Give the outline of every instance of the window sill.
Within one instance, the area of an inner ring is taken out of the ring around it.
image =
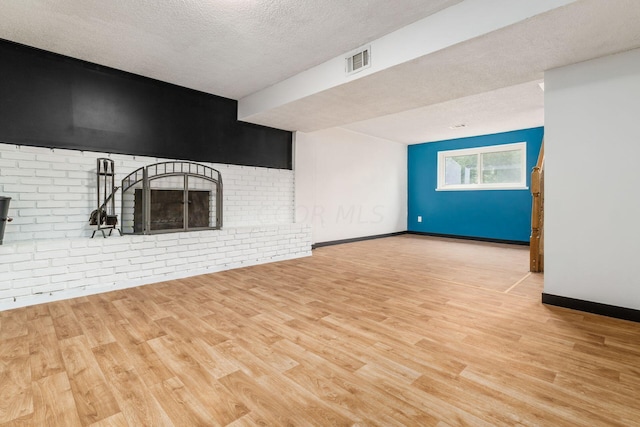
[[[518,187],[510,186],[477,186],[473,187],[454,187],[436,188],[435,191],[474,191],[497,190],[501,191],[505,190],[529,190],[529,186],[516,186]]]

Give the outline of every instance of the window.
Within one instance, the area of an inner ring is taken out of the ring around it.
[[[527,189],[526,182],[526,142],[475,148],[443,151],[438,152],[438,181],[437,190],[472,190],[495,189]]]

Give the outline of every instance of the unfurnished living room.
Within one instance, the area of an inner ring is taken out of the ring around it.
[[[158,1],[0,0],[0,426],[632,426],[640,424],[640,208],[635,176],[640,128],[640,2],[636,0],[162,0]]]

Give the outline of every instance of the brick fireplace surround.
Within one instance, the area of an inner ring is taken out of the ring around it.
[[[95,207],[95,176],[96,158],[109,157],[115,161],[116,184],[131,171],[149,164],[179,159],[169,159],[0,144],[0,194],[11,198],[9,216],[15,219],[8,225],[0,252],[0,310],[91,294],[245,266],[311,255],[311,230],[309,225],[294,223],[294,192],[293,171],[243,166],[203,163],[220,171],[224,182],[224,229],[151,235],[132,235],[89,238],[93,230],[88,222],[90,213]],[[115,206],[119,213],[120,194]]]

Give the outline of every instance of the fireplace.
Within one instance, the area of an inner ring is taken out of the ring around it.
[[[218,229],[222,227],[222,180],[219,172],[212,168],[192,162],[164,162],[141,168],[128,175],[122,182],[122,231],[126,234],[149,234],[208,229]]]
[[[185,211],[184,206],[184,190],[150,189],[150,230],[181,230],[184,226]],[[188,202],[187,223],[189,228],[209,228],[210,206],[210,192],[199,190],[194,191],[188,191]],[[135,189],[134,206],[134,233],[143,233],[143,214],[144,194],[142,189]]]

